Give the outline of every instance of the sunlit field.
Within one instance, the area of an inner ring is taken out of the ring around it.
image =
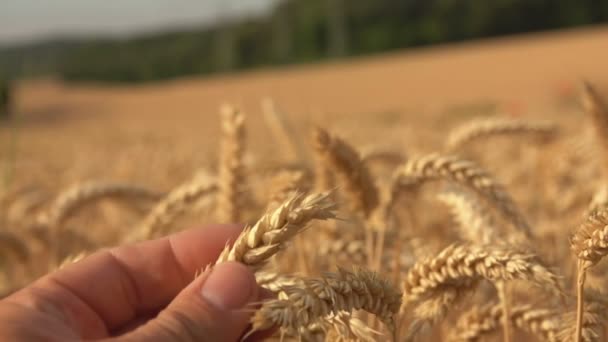
[[[433,47],[357,59],[141,85],[68,84],[52,79],[20,81],[17,86],[14,118],[1,122],[0,135],[0,290],[3,297],[44,274],[104,247],[158,237],[203,223],[240,222],[249,224],[260,236],[249,239],[244,251],[227,250],[222,258],[244,262],[255,269],[261,283],[280,298],[262,306],[252,319],[255,330],[281,325],[273,338],[313,341],[367,340],[544,341],[571,341],[579,332],[585,341],[605,341],[607,263],[601,259],[608,249],[608,27],[584,29]]]

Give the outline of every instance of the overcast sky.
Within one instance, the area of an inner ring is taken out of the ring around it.
[[[3,45],[58,36],[109,35],[122,35],[180,27],[205,24],[229,15],[255,14],[267,9],[278,0],[0,0],[0,44]]]

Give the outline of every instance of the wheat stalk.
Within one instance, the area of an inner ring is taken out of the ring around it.
[[[255,269],[259,269],[293,237],[307,227],[308,223],[314,220],[325,220],[335,218],[335,205],[328,200],[329,193],[317,193],[305,196],[300,194],[293,195],[277,208],[264,214],[253,226],[248,227],[241,233],[232,246],[227,246],[218,258],[217,263],[228,261],[239,261]]]
[[[314,131],[314,145],[317,152],[322,158],[328,169],[332,170],[341,179],[344,189],[348,196],[353,212],[358,213],[362,213],[366,218],[370,216],[372,212],[378,204],[378,191],[367,168],[362,162],[357,151],[347,143],[341,139],[330,134],[322,128],[317,127]]]
[[[471,161],[463,160],[453,156],[444,156],[437,154],[430,154],[419,158],[411,160],[397,169],[394,174],[391,189],[391,198],[388,203],[394,203],[401,189],[415,187],[427,181],[445,179],[466,187],[478,193],[496,208],[523,234],[528,237],[532,236],[530,227],[526,220],[507,191],[484,170]]]
[[[473,120],[458,127],[449,132],[445,145],[447,151],[452,151],[460,149],[474,141],[498,135],[512,135],[519,134],[536,135],[544,137],[548,137],[556,133],[556,127],[552,124],[545,122],[524,121],[519,119],[497,118],[484,119]]]
[[[340,269],[335,273],[329,273],[320,278],[303,278],[301,286],[284,288],[286,299],[271,300],[264,303],[251,320],[253,331],[265,330],[275,326],[281,327],[291,331],[296,331],[301,326],[308,326],[321,320],[325,317],[342,312],[352,312],[356,310],[363,310],[373,314],[386,324],[389,329],[394,330],[395,326],[394,316],[397,312],[401,304],[401,294],[387,282],[372,272],[361,270],[350,272]]]
[[[244,180],[245,175],[243,159],[245,144],[245,117],[239,110],[232,106],[228,105],[224,105],[221,109],[221,117],[222,139],[219,169],[217,217],[218,221],[224,223],[235,223],[239,222],[242,208],[243,195],[245,183]]]

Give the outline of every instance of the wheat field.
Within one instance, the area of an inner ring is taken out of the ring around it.
[[[137,86],[67,85],[55,80],[22,81],[17,92],[17,119],[2,125],[0,217],[0,295],[5,296],[47,273],[79,260],[100,248],[156,238],[200,224],[216,222],[240,222],[247,225],[240,237],[223,251],[218,261],[240,261],[255,271],[259,283],[277,296],[261,305],[252,317],[253,331],[278,328],[270,340],[334,341],[602,341],[608,339],[606,285],[608,240],[608,59],[608,29],[603,27],[427,49],[416,52],[325,64]]]

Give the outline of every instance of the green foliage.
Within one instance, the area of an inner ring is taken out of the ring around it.
[[[12,90],[11,85],[8,80],[4,80],[0,77],[0,119],[6,118],[10,116],[10,112],[12,108]]]
[[[57,73],[67,80],[86,81],[136,82],[158,80],[190,75],[232,71],[278,64],[311,62],[328,58],[333,46],[339,45],[349,55],[360,55],[416,46],[519,33],[599,23],[608,21],[608,1],[600,0],[374,0],[340,1],[345,11],[337,23],[334,19],[336,6],[334,0],[285,0],[277,3],[275,9],[265,17],[225,23],[218,26],[189,31],[160,34],[128,40],[110,40],[54,42],[18,48],[0,50],[0,71],[13,77]]]

